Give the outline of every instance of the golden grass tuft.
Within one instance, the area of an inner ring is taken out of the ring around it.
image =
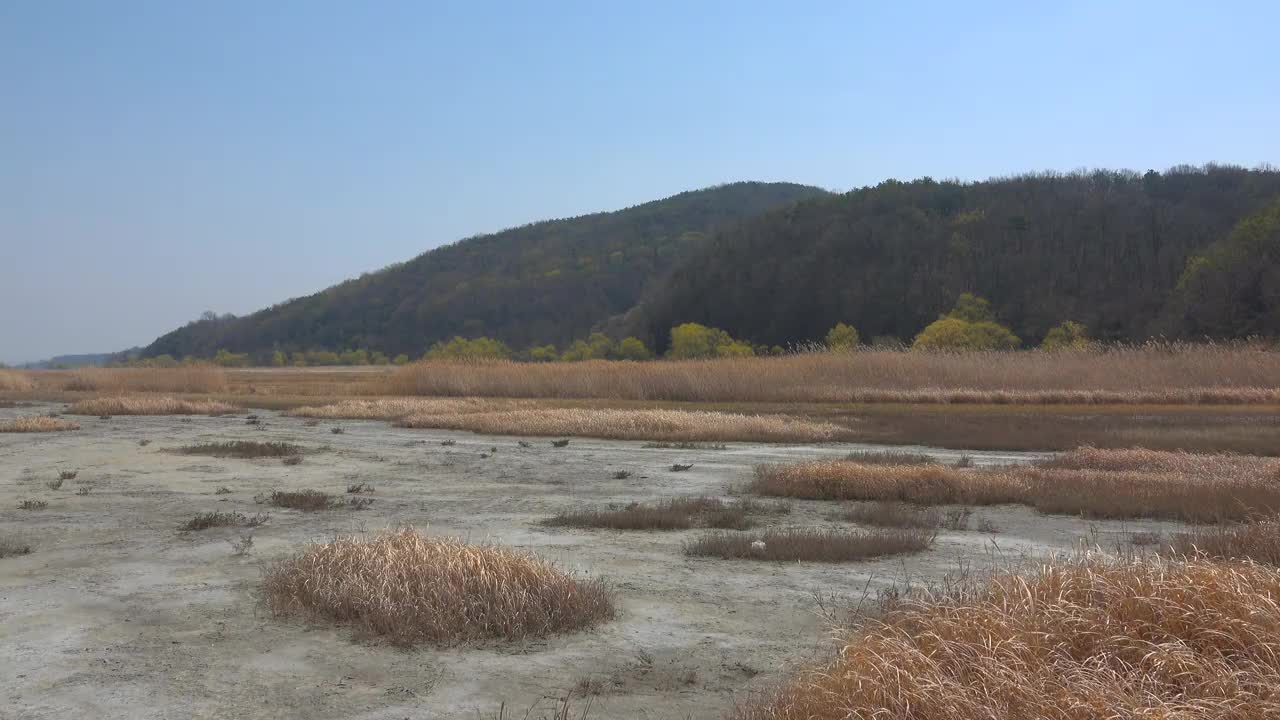
[[[79,401],[69,406],[66,411],[68,414],[96,416],[121,415],[209,415],[213,416],[237,412],[241,409],[228,403],[210,400],[190,400],[169,396],[143,395],[119,395],[94,398]]]
[[[79,423],[61,418],[57,418],[45,416],[21,416],[8,421],[0,421],[0,433],[32,433],[66,431],[80,430]]]
[[[841,632],[842,647],[833,662],[804,669],[772,693],[734,711],[734,720],[831,720],[851,718],[911,718],[915,720],[1092,720],[1098,718],[1280,718],[1280,571],[1255,564],[1227,564],[1207,561],[1110,563],[1085,557],[1071,562],[1044,566],[1029,577],[999,573],[983,588],[946,597],[911,596],[880,620]]]
[[[35,381],[25,373],[10,369],[0,368],[0,391],[28,391],[36,389],[37,385]]]
[[[314,544],[269,568],[265,578],[265,594],[270,609],[280,615],[295,614],[353,624],[368,633],[405,645],[424,643],[451,644],[489,639],[517,640],[585,629],[615,617],[613,594],[600,580],[579,580],[532,554],[493,545],[467,543],[457,539],[429,537],[407,527],[368,537],[341,536],[330,542]]]
[[[75,370],[63,389],[71,391],[88,391],[118,393],[134,392],[194,393],[199,394],[223,393],[229,389],[225,369],[211,365],[191,365],[172,368],[86,368]]]
[[[848,431],[831,423],[809,421],[781,415],[752,415],[706,411],[591,409],[532,409],[474,413],[410,415],[396,422],[400,427],[466,430],[486,434],[553,436],[575,436],[631,440],[698,441],[730,440],[772,442],[819,442],[840,439]]]
[[[1244,345],[1153,345],[1074,353],[1007,352],[929,353],[868,350],[854,353],[807,353],[780,357],[648,362],[593,361],[573,363],[530,364],[501,361],[416,363],[385,377],[383,392],[396,395],[473,396],[528,398],[592,398],[652,401],[1068,404],[1247,404],[1280,402],[1280,354]]]
[[[748,490],[761,495],[816,500],[905,502],[919,505],[1019,503],[1047,514],[1073,514],[1096,518],[1159,518],[1198,522],[1242,520],[1280,512],[1280,460],[1228,454],[1203,454],[1083,448],[1036,465],[989,468],[958,468],[940,465],[881,465],[848,460],[817,460],[791,464],[758,466]]]

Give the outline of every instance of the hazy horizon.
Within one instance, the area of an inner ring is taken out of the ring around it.
[[[1189,3],[1080,4],[1048,10],[1014,3],[920,3],[870,10],[827,2],[792,6],[651,4],[627,10],[583,4],[498,9],[474,4],[357,8],[338,5],[224,3],[212,7],[54,2],[0,7],[0,84],[13,111],[0,116],[0,231],[8,261],[0,267],[0,361],[12,363],[141,345],[209,310],[244,314],[407,259],[438,245],[539,220],[613,210],[716,184],[744,180],[797,182],[842,191],[892,178],[985,178],[1034,171],[1100,168],[1143,170],[1212,162],[1254,166],[1279,159],[1280,96],[1267,90],[1278,67],[1268,45],[1280,8],[1257,1],[1203,7]]]

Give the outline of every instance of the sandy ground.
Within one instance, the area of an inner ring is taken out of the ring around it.
[[[687,559],[680,545],[699,531],[659,533],[543,529],[536,522],[563,507],[695,494],[725,494],[748,478],[753,463],[845,454],[859,445],[775,446],[730,443],[727,450],[643,449],[642,443],[576,439],[561,450],[538,438],[522,449],[515,438],[393,428],[382,422],[344,421],[307,428],[301,420],[258,411],[267,426],[259,431],[239,417],[151,417],[81,418],[81,432],[0,435],[0,533],[32,542],[34,553],[0,561],[0,718],[495,718],[505,702],[507,717],[542,717],[563,694],[585,679],[595,685],[591,717],[712,718],[782,678],[790,665],[830,652],[816,594],[858,598],[899,581],[939,578],[964,562],[1066,552],[1080,540],[1115,544],[1138,525],[1041,516],[1017,507],[979,508],[975,515],[993,521],[999,533],[945,532],[929,553],[842,566]],[[592,631],[521,644],[408,651],[354,639],[349,629],[276,619],[264,610],[257,593],[264,566],[317,538],[410,522],[427,531],[530,548],[575,572],[608,578],[619,590],[620,618]],[[227,528],[185,534],[175,528],[199,511],[265,511],[252,497],[269,489],[314,488],[340,494],[354,481],[375,485],[371,508],[310,513],[272,509],[270,522],[254,530],[250,554],[235,556],[230,543],[245,531]],[[237,439],[293,441],[311,450],[302,464],[183,456],[171,451],[185,443]],[[791,515],[767,518],[768,523],[830,526],[831,503],[798,502]],[[1032,456],[1016,453],[970,453],[978,463],[1024,462]],[[59,409],[57,405],[0,409],[0,418]],[[62,469],[79,473],[56,491],[46,486]],[[47,500],[45,511],[17,510],[23,499]],[[672,462],[694,463],[691,472],[671,473]],[[1171,530],[1167,523],[1142,523],[1141,529]],[[611,479],[617,469],[634,473],[626,480]],[[956,459],[958,451],[933,451],[944,459]]]

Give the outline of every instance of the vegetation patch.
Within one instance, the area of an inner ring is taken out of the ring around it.
[[[1280,642],[1274,629],[1280,626],[1280,572],[1266,566],[1205,561],[1109,563],[1101,559],[1085,558],[1044,566],[1031,574],[998,573],[983,585],[941,594],[919,593],[906,596],[881,619],[841,630],[841,647],[834,660],[804,668],[771,693],[735,709],[729,717],[738,720],[834,720],[848,718],[1039,720],[1085,717],[1269,717],[1280,714]]]
[[[268,606],[278,615],[300,615],[351,624],[368,633],[404,645],[424,643],[451,644],[490,639],[517,640],[586,629],[615,617],[613,592],[600,580],[581,580],[528,553],[493,545],[471,544],[456,539],[427,537],[409,527],[368,537],[340,536],[331,542],[314,544],[268,569],[264,588]]]
[[[340,498],[314,489],[306,489],[297,491],[273,491],[259,501],[273,506],[310,512],[332,509],[342,506],[343,502]]]
[[[240,408],[227,403],[210,400],[191,400],[165,395],[116,395],[87,399],[74,403],[67,408],[67,413],[75,415],[99,416],[108,415],[207,415],[214,416],[238,412]]]
[[[225,371],[212,365],[187,365],[173,368],[84,368],[76,371],[63,388],[70,391],[90,391],[115,393],[138,392],[153,392],[207,394],[227,392],[228,388]],[[139,414],[167,414],[163,413],[134,413]],[[88,414],[106,414],[102,413],[83,413]]]
[[[195,531],[218,527],[255,527],[264,523],[271,517],[267,513],[258,513],[252,516],[247,516],[238,512],[207,512],[196,515],[179,528],[185,531]]]
[[[685,441],[680,442],[647,442],[642,447],[646,449],[665,449],[688,450],[694,451],[701,450],[725,450],[728,446],[722,443],[704,443]]]
[[[565,510],[543,521],[542,525],[558,527],[597,528],[620,530],[679,530],[697,527],[736,529],[748,529],[756,524],[753,516],[779,512],[776,506],[750,501],[727,503],[715,497],[698,496],[694,497],[678,497],[651,503],[632,503],[600,509]]]
[[[590,409],[551,408],[542,410],[519,410],[458,414],[414,415],[403,418],[396,423],[401,427],[464,430],[487,434],[595,437],[609,439],[686,441],[729,440],[772,442],[820,442],[842,438],[848,431],[833,424],[776,415],[751,415],[705,411]]]
[[[1267,519],[1245,524],[1221,525],[1198,529],[1194,532],[1174,534],[1170,545],[1171,549],[1179,555],[1231,561],[1250,561],[1280,568],[1280,518],[1273,517]]]
[[[303,450],[299,446],[284,442],[265,442],[237,440],[223,442],[201,443],[180,448],[179,453],[193,455],[204,455],[216,457],[230,457],[250,459],[255,458],[280,458],[300,456]]]
[[[935,464],[939,462],[931,456],[926,454],[903,451],[862,450],[849,453],[844,459],[866,465],[914,465]]]
[[[877,501],[857,504],[844,509],[834,516],[838,519],[859,524],[882,527],[923,528],[941,528],[945,521],[944,514],[939,509],[900,502],[889,502]]]
[[[47,501],[26,499],[21,501],[18,506],[19,509],[26,510],[45,510],[48,506]]]
[[[31,553],[32,549],[31,545],[25,541],[10,537],[0,537],[0,558],[24,555]]]
[[[0,421],[0,433],[35,433],[48,432],[71,431],[80,429],[79,423],[61,418],[45,416],[24,416],[5,421]]]
[[[937,535],[933,530],[914,528],[875,529],[862,531],[845,531],[810,528],[766,530],[763,534],[728,532],[713,532],[684,545],[684,553],[690,556],[779,561],[850,562],[871,558],[922,551],[931,547]]]
[[[476,398],[452,398],[395,397],[374,399],[351,399],[325,405],[300,407],[284,413],[290,416],[317,419],[346,419],[393,420],[412,415],[451,414],[500,410],[529,404],[510,401]]]
[[[25,373],[5,368],[0,368],[0,391],[28,391],[36,389],[37,385],[33,379]]]

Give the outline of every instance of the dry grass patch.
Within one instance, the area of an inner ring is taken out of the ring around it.
[[[861,531],[846,531],[809,528],[766,530],[762,535],[731,532],[714,532],[685,544],[684,551],[686,555],[727,559],[747,559],[792,562],[804,561],[821,562],[851,562],[877,557],[922,551],[931,547],[936,537],[935,531],[916,528],[877,529]]]
[[[1126,403],[1169,404],[1280,403],[1280,354],[1244,345],[1151,345],[1071,353],[1011,352],[933,353],[870,350],[853,353],[812,353],[783,356],[690,361],[628,362],[593,361],[572,363],[525,364],[510,362],[423,362],[401,368],[385,379],[383,391],[393,395],[476,396],[511,398],[591,398],[654,401],[758,402],[1103,404]]]
[[[1216,560],[1247,560],[1280,568],[1280,519],[1274,517],[1252,523],[1236,525],[1223,525],[1200,529],[1194,532],[1174,534],[1170,547],[1176,554],[1192,557],[1205,557]]]
[[[1024,503],[1045,514],[1070,514],[1103,519],[1152,518],[1208,523],[1248,519],[1280,512],[1280,481],[1274,477],[1251,475],[1201,476],[1162,472],[1134,472],[1027,468],[1018,472],[1027,482],[1028,494]]]
[[[1087,558],[1044,567],[1030,576],[998,573],[981,589],[944,596],[912,595],[881,619],[842,631],[842,648],[832,662],[802,670],[773,693],[734,711],[735,720],[832,720],[854,718],[1033,720],[1082,720],[1100,718],[1267,718],[1280,714],[1280,571],[1254,564],[1136,562],[1117,564]]]
[[[748,490],[759,495],[819,500],[906,502],[923,505],[962,504],[986,505],[1021,502],[1026,496],[1026,481],[1014,470],[968,470],[933,464],[911,465],[871,465],[849,460],[816,460],[790,464],[769,464],[757,466]]]
[[[198,514],[179,527],[180,530],[189,531],[196,531],[218,527],[255,527],[264,523],[271,517],[267,513],[258,513],[252,516],[247,516],[238,512],[207,512]]]
[[[555,527],[600,528],[619,530],[678,530],[700,527],[734,529],[748,529],[756,523],[750,515],[763,513],[765,507],[758,503],[726,503],[717,498],[703,496],[674,498],[647,504],[633,502],[623,506],[612,506],[606,509],[586,509],[563,511],[543,521],[542,525]]]
[[[845,508],[834,517],[841,520],[878,527],[923,528],[938,528],[943,526],[945,518],[942,512],[938,509],[899,502],[868,502]]]
[[[70,414],[95,416],[120,415],[207,415],[214,416],[237,412],[240,408],[227,403],[210,400],[189,400],[171,396],[141,395],[117,395],[87,399],[74,403],[67,408],[66,412]]]
[[[0,433],[34,433],[68,431],[80,430],[79,423],[65,419],[46,416],[21,416],[8,421],[0,421]]]
[[[397,397],[399,398],[362,399],[345,400],[326,405],[301,407],[285,412],[290,416],[317,419],[347,419],[392,420],[414,415],[458,414],[509,409],[526,403],[476,398],[452,398]]]
[[[408,527],[368,537],[341,536],[331,542],[314,544],[268,569],[264,587],[268,604],[276,614],[296,614],[355,625],[363,631],[405,645],[424,643],[452,644],[489,639],[517,640],[585,629],[615,617],[613,594],[600,580],[579,580],[532,554],[493,545],[474,545],[455,539],[427,537]]]
[[[339,497],[313,489],[306,489],[297,491],[273,491],[259,501],[273,506],[309,512],[328,510],[343,506],[343,502]]]
[[[248,459],[259,458],[279,458],[300,457],[302,450],[299,446],[285,442],[265,442],[237,440],[221,442],[201,443],[179,448],[177,452],[190,455],[204,455],[216,457],[231,457]]]
[[[21,392],[34,390],[37,386],[36,382],[26,374],[15,370],[0,368],[0,391],[14,391]]]
[[[47,509],[48,505],[47,501],[27,499],[22,501],[18,504],[18,508],[24,510],[42,510]]]
[[[193,365],[174,368],[86,368],[74,371],[71,378],[64,386],[64,390],[119,393],[132,392],[152,392],[209,394],[226,392],[228,388],[226,372],[220,367],[209,365]]]
[[[25,541],[10,537],[0,537],[0,558],[24,555],[31,553],[32,549],[30,544]]]
[[[751,415],[704,411],[595,409],[544,409],[429,415],[411,415],[396,422],[400,427],[466,430],[486,434],[595,437],[609,439],[687,441],[737,440],[771,442],[820,442],[842,438],[848,432],[837,425],[776,415]]]
[[[866,465],[908,465],[937,464],[938,461],[931,456],[926,454],[905,451],[885,450],[862,450],[849,453],[844,459]]]

